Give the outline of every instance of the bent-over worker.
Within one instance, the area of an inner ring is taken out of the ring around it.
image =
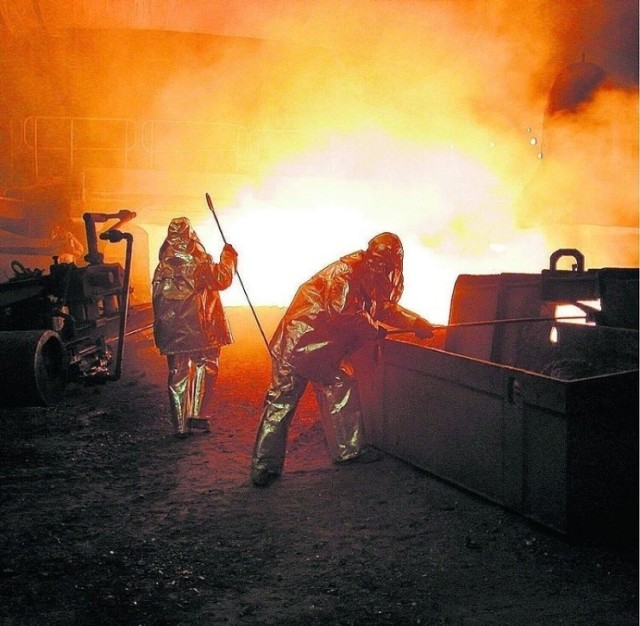
[[[272,361],[272,380],[265,397],[264,406],[255,441],[251,464],[251,481],[258,486],[268,485],[270,478],[279,476],[283,469],[289,427],[308,382],[312,384],[318,403],[325,436],[333,462],[369,462],[380,458],[380,453],[365,444],[358,386],[349,357],[364,342],[383,338],[387,332],[384,326],[413,331],[420,338],[432,337],[432,326],[428,321],[398,304],[403,291],[403,248],[400,239],[392,233],[383,232],[369,241],[367,249],[344,256],[323,269],[301,285],[279,324],[269,344]]]

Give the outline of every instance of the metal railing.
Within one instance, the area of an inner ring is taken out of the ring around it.
[[[226,174],[249,174],[261,165],[278,161],[288,154],[301,151],[311,145],[317,133],[296,129],[248,127],[237,123],[156,119],[136,120],[128,118],[57,116],[30,116],[22,119],[8,118],[0,121],[0,146],[3,156],[0,160],[0,178],[10,182],[16,179],[42,180],[52,177],[72,178],[81,176],[90,169],[134,169],[164,171],[195,171]]]
[[[238,171],[249,166],[251,152],[249,134],[245,126],[221,122],[198,122],[158,119],[139,121],[121,118],[31,116],[22,121],[21,144],[31,157],[34,176],[39,178],[51,175],[71,175],[89,167],[105,167],[218,171]]]
[[[239,171],[248,166],[249,142],[249,134],[245,126],[221,122],[196,122],[172,120],[154,119],[141,123],[141,136],[142,146],[149,159],[150,169],[176,169],[210,171]]]
[[[58,175],[71,175],[79,169],[97,161],[111,166],[130,167],[130,155],[138,144],[137,124],[132,120],[124,118],[80,118],[74,117],[32,116],[25,119],[22,126],[23,145],[33,154],[33,170],[36,178],[53,174]]]

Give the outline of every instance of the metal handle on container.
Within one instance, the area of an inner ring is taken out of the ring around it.
[[[584,271],[585,261],[584,256],[578,249],[559,249],[550,255],[550,270],[557,271],[557,263],[559,259],[565,256],[569,256],[574,258],[576,262],[573,266],[573,271],[582,272]]]

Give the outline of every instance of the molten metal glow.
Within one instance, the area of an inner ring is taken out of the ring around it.
[[[239,191],[237,206],[221,208],[219,217],[227,240],[237,248],[240,256],[239,272],[251,298],[261,305],[286,306],[301,282],[339,256],[366,247],[367,241],[378,232],[390,229],[402,238],[405,249],[405,284],[404,305],[435,321],[447,321],[451,292],[456,276],[461,273],[487,273],[509,271],[538,271],[547,264],[548,252],[543,237],[519,231],[514,221],[509,192],[487,167],[457,151],[423,148],[377,135],[359,134],[324,149],[290,158],[285,166],[293,162],[298,170],[307,173],[305,177],[266,176],[260,185]],[[311,175],[339,158],[353,164],[364,155],[382,155],[385,163],[372,156],[368,158],[371,171],[364,180],[329,177],[315,178]],[[221,241],[209,215],[193,223],[203,242],[213,251],[220,249]],[[233,288],[223,296],[227,304],[246,304],[242,291]]]

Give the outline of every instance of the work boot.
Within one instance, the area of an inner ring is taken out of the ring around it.
[[[339,464],[366,463],[378,462],[384,458],[384,453],[372,447],[365,447],[355,456],[345,459],[339,459],[333,462]]]
[[[187,419],[189,429],[200,429],[206,432],[211,432],[210,424],[208,419],[204,418],[196,417],[191,417]]]
[[[267,469],[259,468],[253,468],[250,473],[250,477],[252,482],[255,486],[267,486],[269,482],[270,475]]]
[[[353,462],[358,463],[370,463],[379,461],[384,458],[384,453],[374,448],[370,447],[365,447],[353,460]]]

